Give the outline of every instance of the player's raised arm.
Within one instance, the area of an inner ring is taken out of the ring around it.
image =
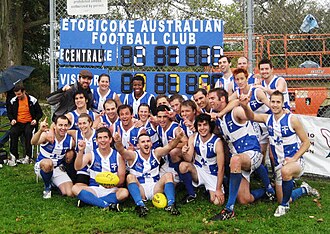
[[[79,140],[78,143],[78,151],[76,159],[74,165],[76,171],[80,170],[90,163],[92,158],[92,157],[91,153],[84,154],[84,151],[86,147],[86,142],[83,140]]]
[[[166,146],[157,148],[155,149],[155,153],[157,157],[163,156],[168,154],[171,150],[177,147],[178,145],[182,140],[182,138],[186,138],[184,131],[180,128],[178,128],[177,131],[176,138],[172,139]]]
[[[245,117],[250,120],[254,120],[253,121],[265,123],[267,120],[268,115],[266,114],[255,114],[251,109],[248,104],[250,100],[250,97],[247,95],[240,95],[239,101],[240,99],[240,105],[243,109],[245,114]]]
[[[182,154],[184,161],[188,162],[192,162],[194,158],[194,141],[196,134],[196,133],[192,135],[191,135],[188,140],[188,144],[182,147]]]
[[[44,120],[40,122],[40,126],[38,131],[34,134],[31,140],[31,144],[34,145],[38,145],[47,142],[47,134],[46,132],[48,129],[47,117],[46,116]]]
[[[135,152],[131,150],[126,150],[123,145],[122,142],[122,138],[121,138],[119,126],[118,126],[116,130],[113,135],[113,139],[115,143],[115,147],[116,149],[123,158],[130,163],[135,159]]]

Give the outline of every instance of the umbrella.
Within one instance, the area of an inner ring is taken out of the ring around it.
[[[0,93],[2,93],[11,90],[15,85],[15,84],[28,78],[32,72],[35,68],[28,66],[12,66],[7,69],[3,71],[0,71]]]

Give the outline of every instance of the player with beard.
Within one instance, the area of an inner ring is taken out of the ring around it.
[[[126,178],[128,186],[128,189],[136,204],[136,210],[140,217],[147,216],[148,210],[143,200],[151,200],[154,194],[160,192],[164,192],[168,202],[165,210],[169,212],[173,215],[177,215],[180,214],[175,205],[175,189],[173,181],[173,175],[170,173],[166,173],[160,176],[159,169],[160,161],[163,156],[167,154],[178,145],[184,135],[182,130],[179,131],[176,138],[163,147],[159,147],[153,150],[152,147],[152,143],[150,137],[146,134],[142,134],[138,136],[137,150],[135,151],[127,150],[124,148],[120,134],[120,130],[119,127],[114,135],[115,146],[118,151],[127,162],[129,169],[129,173]]]

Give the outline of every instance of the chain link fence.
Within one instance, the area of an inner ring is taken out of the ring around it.
[[[108,13],[100,15],[90,15],[68,16],[67,11],[67,0],[53,0],[54,25],[53,30],[53,46],[52,64],[54,68],[53,80],[57,80],[59,66],[57,62],[60,39],[59,30],[61,18],[79,18],[121,20],[192,20],[220,19],[224,20],[224,53],[232,58],[232,68],[236,67],[238,57],[243,56],[251,58],[251,66],[257,73],[257,64],[263,58],[268,58],[272,60],[276,74],[281,74],[287,79],[293,111],[297,113],[330,117],[329,84],[330,50],[330,20],[327,16],[329,12],[329,1],[297,0],[277,0],[273,1],[259,0],[237,0],[233,1],[209,0],[169,0],[165,1],[147,0],[108,0]],[[191,71],[201,72],[205,71],[205,67],[200,66],[192,67],[155,67],[141,67],[142,71]],[[103,67],[110,71],[134,70],[134,67]],[[252,49],[248,45],[249,40],[248,35],[249,29],[252,34]],[[89,3],[92,0],[84,0]],[[248,8],[250,3],[252,9]],[[92,68],[90,65],[85,68]]]

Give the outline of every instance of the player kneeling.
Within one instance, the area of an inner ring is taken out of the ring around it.
[[[45,186],[45,190],[43,192],[43,198],[47,199],[51,198],[51,191],[52,185],[58,187],[62,195],[73,196],[72,192],[72,188],[73,184],[70,178],[64,170],[63,167],[63,163],[65,158],[66,152],[74,148],[74,142],[71,136],[67,134],[70,122],[66,116],[60,116],[55,119],[54,134],[54,141],[49,140],[48,130],[48,126],[46,118],[40,123],[40,128],[34,135],[31,140],[31,145],[40,145],[40,152],[37,158],[34,168],[36,175],[42,178]]]
[[[222,185],[224,174],[224,154],[222,142],[218,137],[213,134],[215,123],[211,121],[210,115],[203,113],[197,116],[194,124],[197,131],[198,132],[189,137],[188,146],[183,147],[183,156],[186,162],[182,162],[179,167],[182,179],[187,191],[187,196],[183,199],[183,203],[188,203],[192,201],[196,198],[196,194],[194,190],[194,186],[197,187],[203,185],[205,185],[206,190],[210,193],[210,201],[216,205],[222,205],[225,199]]]
[[[118,152],[110,147],[112,139],[109,129],[102,127],[96,131],[96,141],[98,145],[98,149],[94,149],[91,153],[83,154],[86,146],[86,142],[82,140],[78,142],[78,149],[79,149],[75,163],[75,169],[79,170],[83,168],[88,164],[90,168],[90,181],[89,186],[73,186],[73,192],[78,198],[80,200],[85,203],[103,208],[108,208],[115,211],[120,211],[118,203],[124,200],[129,196],[127,189],[118,187],[124,184],[125,178],[125,162]],[[115,174],[119,177],[119,181],[117,185],[103,186],[97,183],[95,179],[98,173],[105,172],[106,170]]]
[[[114,136],[115,144],[118,151],[124,158],[127,162],[130,173],[127,178],[128,189],[137,206],[136,209],[140,217],[146,216],[148,212],[148,208],[144,204],[143,200],[151,200],[156,193],[164,193],[167,199],[167,205],[164,209],[174,215],[180,214],[175,205],[175,189],[173,181],[173,175],[170,173],[166,173],[160,177],[159,172],[159,166],[161,157],[168,154],[171,150],[177,146],[184,134],[182,130],[180,132],[177,138],[173,139],[169,144],[163,147],[159,147],[154,150],[152,148],[152,142],[150,138],[147,134],[142,134],[138,136],[137,151],[126,150],[123,146],[118,128]]]

